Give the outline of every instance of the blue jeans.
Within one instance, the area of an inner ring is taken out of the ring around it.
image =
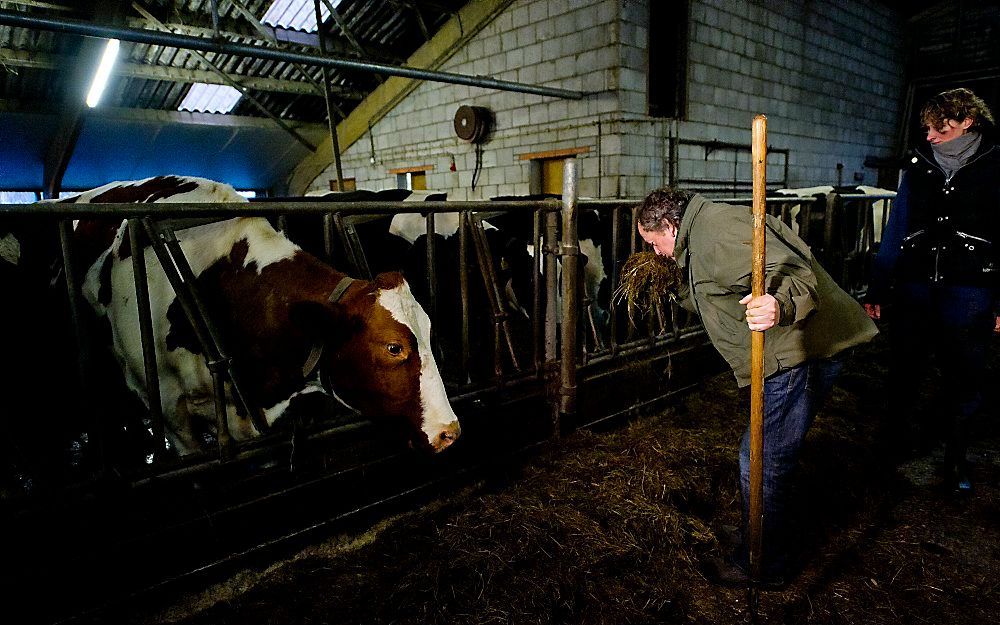
[[[967,443],[967,425],[970,418],[980,406],[983,387],[986,381],[988,351],[994,324],[994,306],[996,291],[991,288],[955,286],[931,286],[919,283],[902,283],[897,288],[897,297],[891,318],[890,333],[892,355],[889,379],[889,421],[885,425],[889,432],[901,438],[905,437],[916,412],[919,394],[914,390],[923,386],[931,361],[935,360],[941,371],[941,395],[932,413],[936,415],[934,425],[946,443],[946,464],[964,463]]]
[[[763,491],[762,572],[765,577],[784,575],[787,562],[788,536],[787,502],[790,479],[798,463],[799,453],[807,432],[843,365],[843,361],[839,358],[811,361],[774,374],[765,380],[764,414]],[[750,430],[748,425],[741,444],[739,462],[744,544],[736,553],[737,564],[747,569],[748,557],[746,544],[749,539],[750,445]]]

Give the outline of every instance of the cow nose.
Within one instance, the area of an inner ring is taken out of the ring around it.
[[[461,429],[457,421],[449,425],[442,431],[439,434],[433,444],[434,450],[438,453],[445,450],[457,440],[461,434]]]

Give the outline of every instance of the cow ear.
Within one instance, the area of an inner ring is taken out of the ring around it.
[[[378,289],[390,290],[399,286],[404,283],[404,278],[402,274],[398,272],[385,272],[377,275],[373,281]]]

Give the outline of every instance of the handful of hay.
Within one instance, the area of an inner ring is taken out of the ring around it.
[[[647,251],[643,251],[631,255],[626,261],[623,267],[620,284],[613,293],[612,307],[625,300],[630,322],[635,325],[634,318],[637,310],[640,318],[651,313],[654,308],[660,309],[664,298],[671,294],[675,295],[681,282],[681,272],[674,259]]]

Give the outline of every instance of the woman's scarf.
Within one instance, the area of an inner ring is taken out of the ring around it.
[[[978,132],[968,132],[952,140],[931,146],[935,160],[945,172],[946,178],[950,180],[953,175],[976,153],[980,145],[982,137]]]

